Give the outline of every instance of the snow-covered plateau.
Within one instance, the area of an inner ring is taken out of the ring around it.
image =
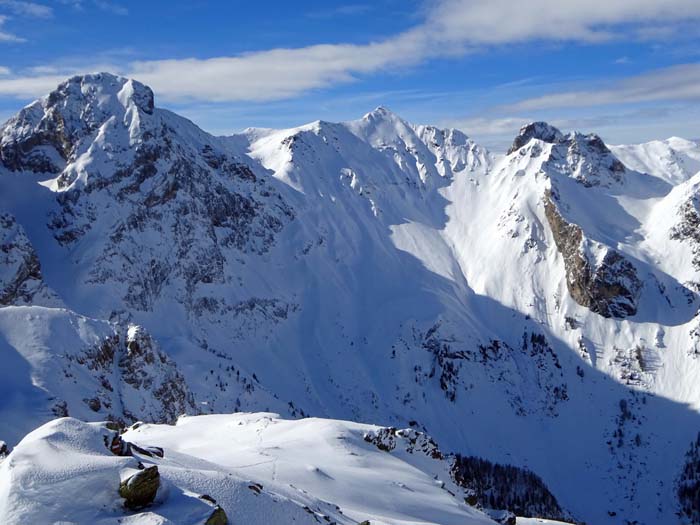
[[[156,106],[152,90],[136,81],[104,73],[71,78],[45,97],[23,108],[0,128],[0,472],[0,524],[309,524],[432,525],[558,523],[662,525],[700,524],[700,142],[676,138],[637,145],[607,146],[596,134],[565,133],[541,121],[524,126],[506,154],[493,154],[458,130],[412,125],[383,107],[349,123],[316,122],[288,130],[248,129],[234,136],[214,137],[180,116]]]

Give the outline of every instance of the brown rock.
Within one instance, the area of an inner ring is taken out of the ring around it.
[[[228,525],[228,518],[225,512],[221,507],[217,505],[210,516],[205,523],[205,525]]]
[[[155,499],[160,483],[160,476],[157,466],[153,465],[142,470],[125,480],[121,482],[119,489],[120,496],[125,499],[125,507],[132,509],[139,509],[150,505]]]
[[[637,313],[637,303],[642,286],[634,265],[616,250],[608,249],[601,263],[594,267],[582,253],[581,246],[584,239],[583,231],[578,225],[567,222],[560,213],[555,202],[555,198],[549,190],[545,196],[545,214],[551,229],[557,249],[564,259],[567,281],[567,287],[573,299],[579,304],[604,317],[624,318]]]

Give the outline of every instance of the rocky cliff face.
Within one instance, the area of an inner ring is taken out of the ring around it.
[[[12,385],[10,402],[0,409],[0,418],[8,424],[2,434],[15,436],[21,429],[15,427],[17,415],[13,411],[32,409],[24,415],[30,422],[49,414],[58,417],[71,415],[86,420],[113,420],[123,424],[141,420],[173,423],[179,415],[197,413],[191,390],[173,360],[163,352],[143,328],[136,326],[122,326],[77,315],[64,309],[31,306],[27,307],[7,307],[0,309],[0,332],[4,336],[3,361],[9,375],[2,379]],[[31,379],[22,377],[29,372]],[[31,380],[31,386],[22,382]]]
[[[0,213],[0,305],[22,305],[37,304],[41,305],[60,304],[58,297],[48,288],[43,280],[39,258],[21,226],[12,215],[5,213]]]
[[[547,192],[544,200],[545,214],[553,235],[556,246],[563,259],[566,271],[566,284],[570,294],[577,303],[605,317],[623,318],[636,314],[638,301],[643,284],[637,275],[635,267],[618,252],[607,247],[602,249],[602,258],[599,253],[595,258],[591,257],[590,241],[586,239],[580,227],[565,220],[557,209],[556,198],[551,192]]]
[[[507,152],[508,156],[526,145],[533,139],[540,140],[546,143],[555,144],[564,140],[564,135],[556,128],[548,123],[539,121],[530,123],[521,128],[513,143]]]
[[[670,238],[674,240],[686,242],[690,244],[693,255],[692,263],[695,269],[700,271],[700,196],[697,192],[699,188],[695,187],[695,193],[691,191],[691,193],[684,201],[678,209],[677,214],[677,219],[670,232]]]
[[[173,423],[181,414],[191,414],[197,412],[193,396],[184,378],[173,361],[162,351],[142,327],[132,325],[125,330],[119,330],[99,343],[89,347],[74,357],[69,357],[64,372],[67,378],[75,375],[70,369],[74,363],[87,368],[98,381],[100,386],[91,397],[82,399],[89,409],[107,419],[118,421],[123,424],[138,421],[154,421]],[[74,413],[71,406],[65,403],[66,415]]]

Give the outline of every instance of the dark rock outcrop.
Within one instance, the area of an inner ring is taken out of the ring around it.
[[[23,228],[18,224],[13,216],[7,213],[0,213],[0,306],[9,305],[48,304],[57,300],[46,286],[43,280],[39,259]]]
[[[127,330],[126,343],[126,351],[121,354],[118,364],[121,371],[124,382],[136,390],[151,390],[154,399],[162,408],[161,420],[171,423],[184,413],[194,411],[194,399],[183,377],[179,372],[174,362],[158,348],[155,342],[146,331],[137,326],[132,326]]]
[[[227,516],[223,508],[217,505],[205,523],[205,525],[228,525],[229,521]]]
[[[556,143],[562,140],[564,136],[557,128],[545,122],[540,121],[529,123],[521,128],[513,143],[507,153],[509,155],[527,144],[533,139],[537,139],[549,143]]]
[[[153,503],[160,485],[160,475],[157,466],[153,465],[145,468],[120,483],[119,494],[125,501],[123,506],[134,510],[143,508]]]
[[[674,240],[683,241],[690,243],[692,250],[693,257],[692,261],[693,267],[700,272],[700,194],[694,193],[682,203],[678,210],[679,220],[670,231],[670,238]]]
[[[556,205],[554,195],[549,190],[545,196],[545,214],[551,229],[557,249],[564,259],[568,290],[574,300],[579,304],[605,317],[623,318],[637,314],[637,304],[643,283],[638,277],[635,266],[616,250],[605,248],[606,252],[600,263],[594,263],[587,258],[582,249],[585,238],[581,228],[563,218]]]
[[[392,452],[398,445],[403,450],[411,454],[418,453],[429,457],[433,459],[445,459],[437,444],[429,435],[411,428],[398,430],[393,427],[384,427],[373,431],[365,433],[363,437],[365,441],[386,452]]]
[[[86,407],[107,419],[115,420],[120,424],[131,423],[140,419],[156,422],[173,423],[180,415],[197,413],[193,395],[174,361],[161,350],[149,334],[139,326],[131,325],[125,330],[120,330],[98,343],[67,357],[63,372],[69,382],[74,375],[87,371],[95,378],[97,387],[93,395],[85,399]],[[82,417],[94,418],[91,414]]]

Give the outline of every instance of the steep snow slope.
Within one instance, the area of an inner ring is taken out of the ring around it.
[[[20,283],[8,304],[43,304],[38,287],[65,309],[105,321],[89,321],[122,334],[132,325],[142,326],[192,393],[194,406],[157,398],[158,410],[84,411],[93,397],[121,406],[91,380],[79,381],[80,395],[57,383],[50,394],[80,418],[168,421],[173,413],[272,410],[295,417],[313,415],[429,430],[445,450],[529,468],[540,475],[565,509],[590,523],[670,523],[677,519],[676,481],[700,424],[697,308],[700,208],[693,165],[699,154],[693,143],[671,139],[663,145],[679,159],[674,168],[653,163],[656,146],[608,148],[596,135],[565,134],[542,122],[525,127],[506,156],[495,157],[458,131],[411,125],[382,107],[348,124],[319,122],[288,130],[249,130],[235,137],[213,138],[182,118],[156,107],[150,89],[134,81],[105,74],[72,78],[47,97],[27,107],[1,129],[0,206],[22,230],[28,242],[15,243],[0,283]],[[12,442],[49,415],[44,402],[34,413],[7,415],[13,434],[0,428],[0,438]],[[13,389],[32,392],[32,361]],[[57,336],[46,347],[48,354],[61,347]],[[17,343],[14,352],[30,352]]]

